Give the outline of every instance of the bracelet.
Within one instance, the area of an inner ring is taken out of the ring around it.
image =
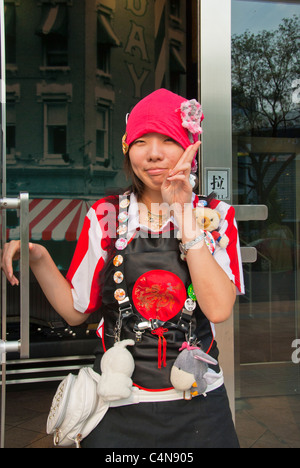
[[[181,254],[186,255],[189,249],[190,249],[195,245],[199,243],[205,239],[205,232],[201,232],[203,233],[197,237],[193,240],[185,244],[181,243],[180,242],[179,247]]]

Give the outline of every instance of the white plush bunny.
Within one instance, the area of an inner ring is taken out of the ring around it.
[[[136,342],[128,339],[116,343],[113,347],[106,351],[101,360],[101,370],[102,374],[98,386],[98,394],[106,401],[114,401],[127,398],[131,395],[132,389],[132,381],[131,377],[133,373],[135,366],[134,360],[131,354],[126,347],[129,346],[133,346]]]

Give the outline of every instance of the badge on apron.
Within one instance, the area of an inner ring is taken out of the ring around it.
[[[127,198],[125,198],[119,202],[121,203],[119,204],[120,208],[125,209],[130,205],[130,200]]]
[[[124,276],[122,272],[118,271],[114,274],[114,282],[118,284],[122,283],[124,279]]]
[[[126,212],[121,212],[118,217],[119,222],[122,223],[126,223],[128,221],[129,217],[128,213]]]
[[[194,301],[196,301],[197,300],[194,290],[192,283],[188,288],[188,294],[189,298],[193,300]]]
[[[124,290],[122,289],[117,289],[114,294],[115,299],[119,302],[124,300],[126,296],[126,294]]]
[[[126,239],[125,238],[121,238],[117,240],[115,244],[116,248],[116,249],[120,251],[125,250],[125,247],[126,249],[128,243]]]
[[[115,267],[118,267],[122,265],[124,260],[123,256],[122,255],[118,255],[113,259],[113,263]]]
[[[124,224],[120,225],[117,229],[118,236],[119,235],[125,235],[127,233],[128,229],[126,224]]]
[[[188,298],[185,302],[185,303],[184,307],[187,311],[192,312],[196,309],[196,304],[195,300],[194,300],[190,298]]]

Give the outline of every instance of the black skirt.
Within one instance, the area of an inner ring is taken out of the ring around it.
[[[144,403],[114,408],[110,408],[101,422],[82,443],[82,448],[185,448],[240,448],[233,422],[226,391],[224,385],[218,389],[208,393],[206,397],[198,396],[189,401],[182,400],[154,403]]]

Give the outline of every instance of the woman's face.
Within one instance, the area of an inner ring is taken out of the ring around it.
[[[175,141],[170,137],[157,133],[149,133],[134,141],[130,147],[129,155],[133,171],[136,175],[145,185],[148,189],[155,190],[160,190],[161,185],[168,176],[170,170],[173,169],[184,152],[184,149]]]

